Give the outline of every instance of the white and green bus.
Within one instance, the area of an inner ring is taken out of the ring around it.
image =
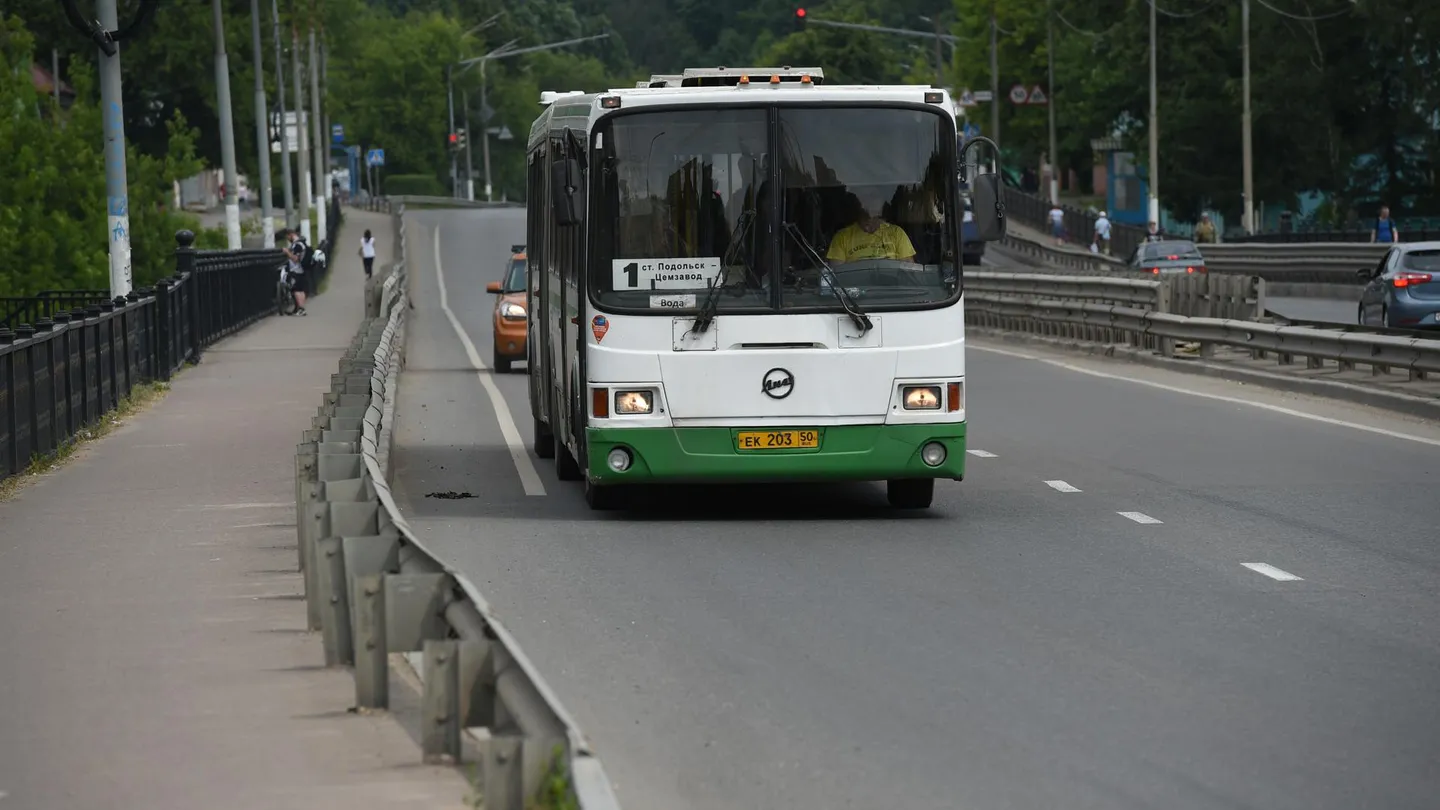
[[[547,93],[528,139],[528,364],[535,453],[556,460],[560,479],[583,481],[592,508],[616,508],[631,485],[665,483],[885,481],[892,506],[928,508],[936,479],[963,479],[966,441],[966,380],[961,227],[970,212],[980,240],[995,241],[1005,232],[997,175],[962,166],[952,103],[946,91],[922,86],[827,86],[820,69],[695,69],[604,93]]]

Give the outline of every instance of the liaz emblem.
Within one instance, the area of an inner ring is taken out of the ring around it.
[[[603,315],[595,315],[592,319],[591,325],[593,334],[597,343],[601,343],[609,328],[608,319]]]

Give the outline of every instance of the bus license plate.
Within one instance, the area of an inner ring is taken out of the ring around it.
[[[742,431],[737,434],[737,445],[739,450],[758,450],[815,448],[819,447],[819,436],[817,430],[780,430],[776,431]]]

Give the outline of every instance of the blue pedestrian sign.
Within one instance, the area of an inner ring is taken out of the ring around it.
[[[973,138],[981,134],[981,129],[977,124],[966,122],[963,128],[962,134],[967,139]]]
[[[368,151],[366,157],[367,166],[385,166],[385,159],[384,150],[380,148],[373,148]]]
[[[344,135],[343,126],[339,124],[334,124],[332,127],[332,139],[335,144],[344,144]]]

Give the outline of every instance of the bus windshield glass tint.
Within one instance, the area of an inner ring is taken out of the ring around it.
[[[628,309],[695,311],[715,282],[724,285],[716,311],[761,310],[771,306],[770,294],[754,263],[765,231],[756,220],[753,202],[757,187],[765,183],[763,160],[767,138],[767,112],[763,109],[713,109],[619,115],[607,121],[602,136],[595,202],[590,221],[598,260],[591,265],[592,288],[603,305]]]
[[[956,211],[954,137],[948,135],[940,116],[929,110],[901,108],[840,108],[794,107],[779,110],[783,188],[783,250],[782,301],[785,309],[838,307],[832,286],[839,283],[863,310],[936,304],[958,297],[958,232],[964,210]],[[834,274],[822,273],[821,258]]]

